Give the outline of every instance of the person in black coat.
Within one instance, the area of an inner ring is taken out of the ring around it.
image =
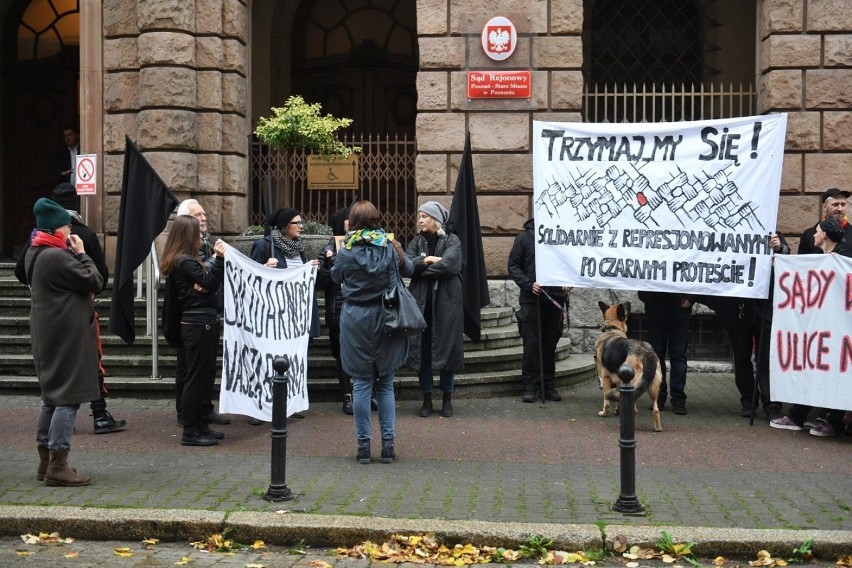
[[[63,130],[63,144],[56,151],[50,165],[50,169],[57,179],[63,182],[74,184],[75,180],[74,170],[76,158],[79,154],[79,137],[76,127],[68,127]]]
[[[844,234],[844,239],[846,243],[852,242],[852,224],[850,224],[846,213],[847,207],[847,201],[850,196],[849,191],[843,191],[837,188],[829,188],[821,195],[822,213],[821,220],[833,218],[838,222]],[[813,226],[804,231],[801,236],[798,249],[796,254],[821,254],[822,251],[819,246],[815,244],[814,239],[817,227]]]
[[[61,183],[55,187],[52,193],[52,199],[66,209],[71,216],[71,234],[78,236],[84,244],[86,253],[93,261],[103,280],[103,285],[100,291],[106,288],[109,275],[109,271],[104,254],[97,236],[88,226],[84,224],[80,215],[80,198],[74,186],[68,183]],[[95,319],[98,323],[98,381],[100,396],[97,400],[91,401],[90,406],[94,422],[94,434],[102,434],[121,431],[126,428],[126,420],[115,420],[107,409],[106,397],[109,393],[104,380],[105,371],[101,363],[102,355],[102,346],[100,340],[99,313],[95,311]],[[25,273],[24,259],[31,242],[28,241],[16,265],[15,274],[21,283],[27,284]]]

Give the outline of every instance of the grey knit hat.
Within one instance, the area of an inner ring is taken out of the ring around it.
[[[442,225],[445,225],[449,216],[449,211],[437,201],[427,201],[420,206],[418,210],[425,213],[437,221]]]

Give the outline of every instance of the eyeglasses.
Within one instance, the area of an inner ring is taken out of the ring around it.
[[[301,221],[293,221],[288,224],[293,225],[303,226],[305,222]]]

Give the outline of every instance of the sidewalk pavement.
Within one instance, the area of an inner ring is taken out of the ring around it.
[[[687,381],[687,417],[663,411],[663,433],[653,433],[647,397],[640,398],[637,418],[636,493],[647,509],[647,516],[625,516],[610,510],[620,491],[619,425],[617,416],[597,417],[602,397],[596,381],[589,381],[562,390],[562,402],[524,404],[517,398],[467,399],[461,391],[454,397],[455,417],[418,418],[419,401],[397,402],[397,463],[378,464],[379,436],[373,438],[374,463],[360,466],[354,459],[356,446],[352,418],[341,413],[339,403],[314,403],[302,418],[288,419],[286,482],[296,497],[290,502],[271,503],[260,498],[271,482],[269,426],[250,426],[244,416],[234,416],[232,425],[219,427],[228,437],[213,448],[182,448],[171,398],[110,398],[109,408],[116,417],[129,420],[126,432],[95,436],[87,408],[80,408],[70,461],[81,473],[93,476],[93,485],[80,488],[49,488],[35,481],[37,395],[0,395],[0,536],[57,530],[74,538],[104,540],[153,537],[165,540],[200,539],[230,526],[239,542],[293,543],[303,539],[314,546],[350,546],[365,538],[380,539],[394,532],[433,532],[455,542],[516,547],[531,534],[546,535],[562,550],[596,549],[623,533],[631,544],[653,544],[665,529],[678,541],[697,541],[703,554],[752,555],[773,544],[788,549],[812,537],[817,554],[852,554],[852,438],[823,438],[770,428],[760,411],[754,426],[739,416],[739,401],[731,374],[692,374]]]

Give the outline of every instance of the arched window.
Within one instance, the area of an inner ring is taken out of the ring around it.
[[[33,0],[24,12],[18,28],[17,43],[17,61],[28,61],[48,58],[57,55],[67,46],[79,46],[80,36],[79,0]]]

